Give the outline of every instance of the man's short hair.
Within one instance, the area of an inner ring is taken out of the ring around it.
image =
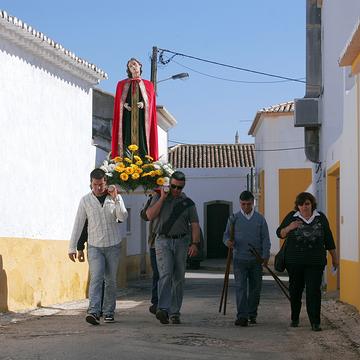
[[[252,201],[254,200],[254,196],[250,191],[246,190],[244,191],[240,194],[239,200],[240,199],[242,201]]]
[[[92,181],[93,179],[100,180],[104,178],[105,178],[106,181],[106,175],[105,173],[102,169],[98,168],[97,168],[93,170],[90,174],[90,180]]]
[[[180,171],[176,171],[171,175],[170,180],[173,179],[180,181],[184,181],[185,183],[185,174],[182,172]]]

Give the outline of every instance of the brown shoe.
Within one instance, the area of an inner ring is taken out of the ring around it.
[[[174,324],[181,324],[180,317],[179,315],[172,315],[171,314],[170,319],[173,325]]]
[[[234,326],[240,326],[244,327],[248,326],[248,319],[246,318],[238,318],[240,319],[236,319],[234,324],[236,325]]]
[[[159,311],[158,309],[156,313],[156,317],[160,322],[162,324],[169,324],[169,319],[167,311],[159,309]]]

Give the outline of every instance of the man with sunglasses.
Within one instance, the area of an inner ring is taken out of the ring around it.
[[[191,257],[196,256],[198,252],[198,246],[200,242],[200,228],[195,203],[182,192],[185,185],[185,174],[179,171],[175,171],[170,178],[170,191],[166,192],[162,187],[159,195],[154,196],[151,204],[146,213],[149,220],[158,219],[157,236],[155,241],[156,257],[159,272],[158,293],[158,308],[156,314],[156,318],[163,324],[169,324],[169,318],[173,324],[180,324],[180,313],[183,297],[187,254]]]

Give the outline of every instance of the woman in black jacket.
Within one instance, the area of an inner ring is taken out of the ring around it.
[[[308,315],[311,325],[313,331],[321,331],[320,322],[321,296],[321,286],[323,273],[326,262],[326,249],[330,252],[332,259],[332,264],[334,268],[338,268],[338,262],[332,233],[330,229],[328,220],[324,214],[316,210],[316,199],[311,193],[303,192],[296,197],[295,204],[295,210],[286,215],[276,233],[279,238],[286,238],[285,259],[286,268],[289,275],[289,287],[291,302],[291,327],[298,327],[301,308],[301,299],[304,288],[306,285],[306,306]]]

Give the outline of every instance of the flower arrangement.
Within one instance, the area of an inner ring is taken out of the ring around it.
[[[125,155],[127,155],[122,158],[118,156],[112,159],[105,160],[100,168],[105,171],[109,184],[118,184],[121,188],[127,192],[133,191],[139,187],[141,187],[146,191],[154,189],[158,187],[169,183],[169,178],[174,171],[171,165],[161,160],[155,161],[150,155],[145,155],[143,158],[138,155],[138,145],[129,145]]]

